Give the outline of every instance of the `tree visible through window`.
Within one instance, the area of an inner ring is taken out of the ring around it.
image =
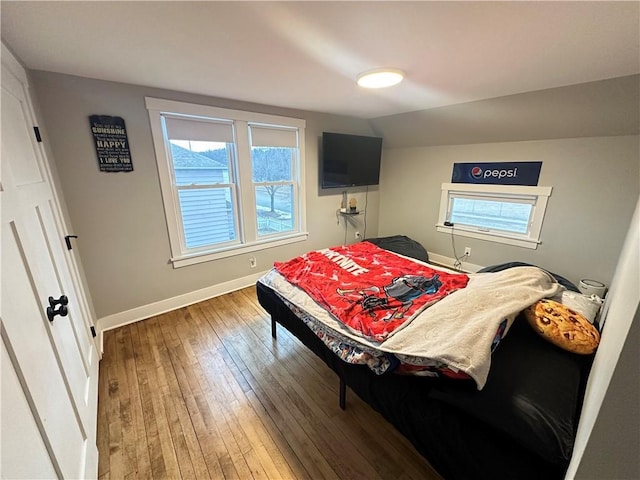
[[[295,167],[298,153],[297,144],[297,132],[291,129],[277,128],[261,125],[250,125],[251,135],[252,178],[254,186],[258,236],[264,236],[278,234],[295,230],[295,206],[293,200],[295,196]]]
[[[257,183],[264,182],[270,182],[291,181],[291,157],[292,153],[290,148],[286,148],[252,147],[253,181]],[[270,197],[270,212],[275,212],[275,194],[285,186],[278,184],[264,185],[264,189]]]
[[[150,117],[174,266],[180,266],[266,248],[275,243],[281,245],[306,239],[304,216],[301,197],[303,173],[303,145],[305,120],[164,100],[147,98],[146,102]]]
[[[294,153],[291,148],[279,147],[252,147],[253,180],[255,188],[258,234],[262,236],[291,230],[294,228],[293,221],[294,214],[292,200],[293,196],[292,187],[292,157]]]

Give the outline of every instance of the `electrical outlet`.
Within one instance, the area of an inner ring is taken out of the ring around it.
[[[249,258],[249,262],[250,268],[256,268],[257,264],[256,258],[252,256],[252,257]]]
[[[356,231],[355,234],[355,238],[359,240],[359,238],[360,240],[362,236],[360,232],[358,231]]]
[[[465,247],[464,254],[466,257],[470,257],[471,253],[471,248],[469,247]]]

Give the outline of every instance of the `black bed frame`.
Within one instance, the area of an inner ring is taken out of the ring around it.
[[[339,405],[342,410],[346,410],[346,389],[347,385],[342,376],[338,374],[339,380]],[[277,323],[274,317],[275,316],[271,316],[271,335],[274,340],[277,340]]]
[[[513,339],[510,346],[500,347],[497,352],[505,359],[497,366],[492,366],[492,373],[483,391],[478,393],[473,383],[392,374],[376,375],[366,366],[346,363],[331,351],[287,306],[270,288],[258,282],[256,287],[259,302],[271,316],[271,336],[277,340],[277,323],[283,326],[333,370],[339,378],[339,405],[345,410],[347,386],[402,433],[442,476],[448,480],[459,479],[562,479],[570,459],[580,405],[568,401],[560,417],[567,417],[569,446],[557,448],[554,444],[557,436],[536,432],[551,444],[534,452],[535,446],[527,445],[528,426],[519,432],[504,431],[513,427],[514,420],[506,419],[504,427],[484,418],[484,414],[496,414],[495,410],[508,408],[512,399],[500,392],[513,387],[508,382],[517,375],[522,366],[510,360],[520,354],[534,357],[536,365],[529,367],[533,370],[559,365],[563,376],[579,384],[583,369],[579,361],[558,353],[552,345],[542,343],[526,324],[518,333],[508,335],[523,338],[521,345]],[[547,380],[539,375],[525,386],[527,392],[536,389]],[[543,386],[549,393],[551,405],[556,394],[552,387]]]

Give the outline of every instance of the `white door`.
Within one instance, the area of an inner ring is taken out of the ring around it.
[[[1,207],[1,290],[0,303],[2,379],[1,383],[0,478],[95,478],[97,474],[97,454],[96,439],[98,356],[90,331],[81,291],[77,290],[74,280],[74,265],[64,246],[64,227],[59,203],[53,187],[50,167],[34,134],[35,121],[25,73],[3,45],[2,50],[0,203]],[[47,306],[56,314],[48,318]]]

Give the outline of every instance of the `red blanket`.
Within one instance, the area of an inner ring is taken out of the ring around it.
[[[301,288],[318,303],[328,310],[341,322],[369,339],[382,342],[398,328],[412,318],[416,313],[451,293],[467,285],[468,276],[464,274],[453,274],[435,270],[382,249],[368,242],[361,242],[356,244],[310,252],[283,263],[276,263],[275,268],[291,283]]]

